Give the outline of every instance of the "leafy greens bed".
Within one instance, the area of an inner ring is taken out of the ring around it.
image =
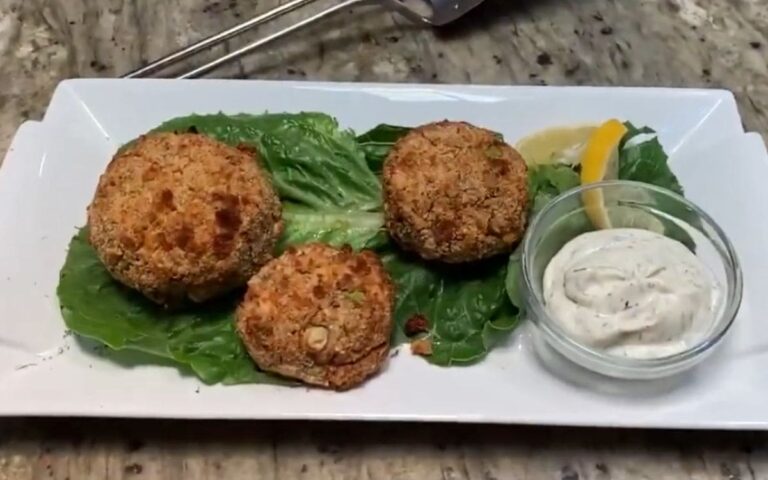
[[[395,248],[384,231],[379,174],[390,147],[410,129],[386,124],[358,137],[352,132],[340,129],[335,119],[320,113],[289,114],[188,116],[167,121],[155,131],[198,132],[232,145],[247,145],[258,149],[283,202],[286,230],[278,248],[314,241],[377,250],[397,286],[394,345],[408,340],[403,331],[408,318],[421,314],[429,320],[430,362],[441,365],[467,364],[480,360],[515,328],[521,317],[517,251],[509,258],[497,258],[461,268],[426,263]],[[64,319],[70,330],[116,349],[130,349],[173,360],[189,368],[206,383],[285,383],[282,379],[257,370],[234,332],[233,321],[237,298],[224,299],[189,311],[167,312],[115,282],[103,267],[87,241],[87,226],[72,239],[57,291]],[[679,184],[667,165],[666,156],[656,139],[633,143],[629,138],[653,131],[631,127],[620,157],[620,178],[649,182],[681,192]],[[562,192],[579,184],[579,174],[567,165],[544,165],[529,171],[531,199],[534,211]]]

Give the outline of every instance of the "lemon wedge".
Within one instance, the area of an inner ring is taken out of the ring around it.
[[[581,185],[586,185],[606,180],[617,179],[618,172],[619,145],[627,130],[623,123],[615,119],[611,119],[599,126],[590,136],[585,147],[581,162]],[[606,209],[604,196],[601,189],[595,189],[584,192],[582,199],[586,213],[595,227],[599,229],[611,228],[612,223]]]
[[[576,165],[580,162],[587,142],[598,126],[594,124],[578,125],[548,128],[525,137],[518,141],[515,147],[529,166],[533,166],[560,163],[571,165]]]

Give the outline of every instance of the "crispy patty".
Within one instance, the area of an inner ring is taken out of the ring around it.
[[[262,268],[249,282],[247,293],[236,314],[236,328],[252,358],[261,369],[298,379],[309,384],[340,390],[354,387],[379,370],[388,356],[394,296],[393,284],[377,256],[368,250],[357,254],[347,247],[339,249],[323,244],[308,244],[288,251]]]
[[[141,292],[154,301],[167,306],[174,306],[189,300],[201,302],[242,285],[269,259],[282,230],[280,202],[267,174],[263,171],[253,153],[239,150],[202,135],[190,134],[157,133],[144,136],[115,156],[101,177],[88,213],[91,243],[107,269],[117,280]]]
[[[404,249],[418,253],[424,259],[455,263],[475,261],[509,251],[521,238],[525,230],[528,207],[527,167],[520,154],[492,132],[466,123],[445,121],[416,128],[397,142],[384,163],[383,178],[386,223],[390,234]]]

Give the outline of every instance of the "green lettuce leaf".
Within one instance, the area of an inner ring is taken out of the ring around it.
[[[365,155],[358,145],[353,132],[339,129],[337,121],[328,115],[317,113],[303,113],[295,114],[282,113],[258,115],[194,115],[171,120],[158,127],[155,131],[194,132],[204,134],[234,146],[249,146],[257,149],[261,155],[264,167],[270,172],[281,199],[320,210],[365,211],[375,211],[381,208],[381,185],[376,175],[368,168]]]
[[[529,169],[528,175],[529,191],[529,201],[532,206],[531,215],[536,213],[555,197],[568,190],[576,187],[580,185],[580,179],[579,174],[568,165],[558,164],[544,165]]]
[[[627,121],[628,132],[620,144],[619,173],[619,179],[636,181],[655,185],[669,190],[680,195],[684,195],[684,190],[668,164],[668,157],[658,139],[655,131],[647,127],[638,128]],[[667,217],[648,211],[652,215],[660,221],[664,228],[664,234],[686,245],[691,251],[695,251],[696,247],[695,242],[687,230]],[[694,227],[701,227],[700,219],[697,214],[678,204],[670,202],[660,197],[656,208],[686,222]]]
[[[335,246],[350,245],[353,249],[358,250],[365,248],[375,248],[386,243],[383,213],[363,211],[354,212],[329,210],[319,210],[295,204],[285,203],[283,207],[283,218],[285,225],[285,230],[278,247],[278,251],[282,251],[288,246],[316,242],[326,243]]]
[[[519,318],[518,312],[507,299],[504,288],[507,261],[503,258],[496,258],[478,264],[455,266],[431,264],[399,252],[390,252],[382,256],[382,260],[397,286],[398,292],[394,313],[394,317],[397,327],[393,336],[393,343],[402,343],[410,340],[405,335],[405,324],[416,314],[426,318],[429,324],[429,331],[424,333],[432,345],[432,354],[426,358],[432,363],[445,366],[470,364],[482,359],[517,326]]]
[[[384,161],[392,147],[396,142],[412,129],[405,127],[382,124],[369,131],[364,134],[357,137],[357,141],[365,155],[368,166],[375,173],[380,174],[382,170]]]
[[[129,349],[172,360],[188,367],[207,384],[268,383],[289,384],[286,380],[257,370],[233,329],[235,298],[226,299],[186,312],[169,312],[148,301],[141,295],[117,283],[105,269],[87,240],[87,228],[82,228],[72,241],[61,273],[57,292],[63,317],[68,327],[79,335],[96,340],[116,350]]]
[[[195,132],[207,135],[230,145],[253,147],[259,152],[264,166],[269,172],[284,204],[285,233],[279,247],[317,241],[339,246],[347,243],[356,249],[378,244],[383,228],[383,219],[381,213],[381,185],[377,177],[368,167],[364,150],[358,145],[353,132],[340,129],[336,120],[326,114],[309,112],[297,114],[284,113],[257,115],[195,115],[173,119],[158,127],[153,131]]]
[[[668,157],[653,130],[647,127],[639,129],[627,122],[628,131],[620,145],[619,162],[619,179],[630,180],[651,184],[665,188],[681,195],[683,194],[683,189],[678,180],[668,165]],[[647,138],[638,139],[640,135]]]

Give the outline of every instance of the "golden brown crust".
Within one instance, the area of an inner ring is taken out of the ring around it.
[[[309,244],[292,249],[267,264],[249,281],[247,293],[236,314],[236,328],[251,356],[260,368],[315,385],[340,390],[354,387],[376,372],[387,358],[392,325],[394,287],[378,257],[370,251],[354,252],[349,248],[338,249],[324,244]]]
[[[191,134],[156,133],[144,136],[114,157],[101,177],[93,200],[88,209],[91,242],[105,266],[115,278],[161,304],[172,306],[187,300],[203,301],[246,283],[259,267],[269,260],[275,244],[282,232],[281,205],[268,177],[252,154],[228,146],[203,135]]]
[[[508,251],[521,239],[525,229],[528,207],[527,167],[519,153],[490,131],[462,122],[443,121],[416,128],[397,142],[384,163],[383,177],[386,223],[390,234],[404,249],[415,252],[425,259],[456,263],[478,260]]]

